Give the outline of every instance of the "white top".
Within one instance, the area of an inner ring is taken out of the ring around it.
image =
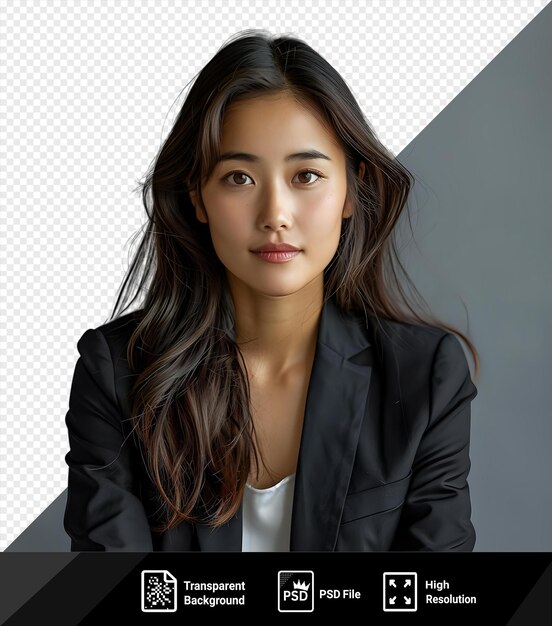
[[[242,551],[261,551],[279,552],[290,551],[291,518],[295,479],[295,474],[286,477],[274,486],[264,489],[258,489],[247,483],[244,492],[242,509],[243,517]]]

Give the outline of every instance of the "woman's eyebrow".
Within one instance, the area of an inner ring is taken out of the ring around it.
[[[221,154],[216,161],[216,164],[223,161],[230,160],[239,160],[251,162],[260,162],[262,159],[256,155],[250,153],[234,151],[228,151]],[[317,150],[304,150],[290,154],[285,157],[286,162],[293,160],[304,160],[323,159],[331,161],[330,157]]]

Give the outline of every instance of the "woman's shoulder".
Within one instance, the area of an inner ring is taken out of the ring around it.
[[[107,346],[113,360],[116,361],[121,358],[126,358],[126,350],[131,336],[140,321],[142,314],[142,310],[137,310],[132,312],[121,315],[107,322],[86,330],[77,342],[77,347],[81,355],[87,355],[103,349]]]
[[[123,340],[129,338],[134,331],[143,316],[143,309],[138,310],[121,315],[103,324],[96,327],[95,330],[101,332],[109,343]]]
[[[374,338],[384,343],[387,342],[398,345],[404,344],[412,347],[417,346],[421,347],[438,343],[449,332],[440,327],[427,324],[402,321],[369,315],[369,322],[368,326],[371,327]]]
[[[474,398],[478,391],[473,383],[467,358],[461,343],[455,334],[443,328],[426,324],[410,323],[386,319],[371,318],[367,328],[369,332],[376,359],[383,373],[384,380],[393,388],[393,380],[406,395],[426,389],[430,390],[432,407],[437,416],[452,398],[464,397],[470,399]]]
[[[455,365],[467,366],[466,356],[459,340],[455,334],[443,328],[427,324],[393,320],[379,317],[369,316],[369,323],[367,327],[372,342],[382,356],[392,356],[396,360],[403,364],[415,366],[424,363],[433,364],[439,361],[448,361]]]

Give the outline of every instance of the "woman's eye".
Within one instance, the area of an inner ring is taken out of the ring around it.
[[[307,175],[312,177],[316,175],[317,179],[313,181],[311,177],[308,181],[302,181],[300,182],[304,182],[308,185],[311,185],[317,182],[318,179],[322,178],[321,174],[315,171],[311,170],[306,170],[301,172],[300,173],[299,171],[298,176],[303,176]]]
[[[251,178],[242,172],[231,172],[231,173],[224,177],[223,179],[224,181],[228,181],[228,179],[234,180],[234,183],[237,181],[235,177],[240,177]],[[244,186],[243,184],[239,183],[234,185],[232,186]],[[233,183],[229,183],[232,185]]]

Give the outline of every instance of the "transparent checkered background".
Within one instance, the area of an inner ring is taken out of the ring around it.
[[[345,78],[382,141],[397,155],[545,6],[547,1],[487,1],[283,2],[73,1],[1,1],[1,46],[2,55],[1,232],[1,293],[0,550],[4,550],[66,487],[67,469],[64,458],[68,448],[65,421],[73,370],[78,356],[76,342],[86,329],[105,323],[111,311],[132,250],[130,239],[145,219],[139,195],[131,191],[147,170],[177,113],[183,88],[231,35],[247,27],[298,35],[327,58]]]

